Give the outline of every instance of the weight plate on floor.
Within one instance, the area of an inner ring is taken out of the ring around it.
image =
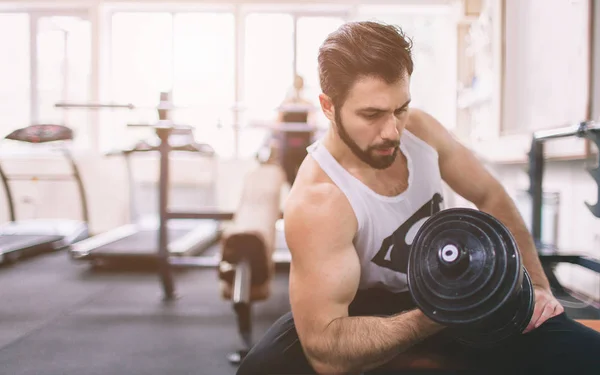
[[[439,212],[428,218],[418,231],[411,247],[408,263],[408,284],[410,292],[418,307],[431,319],[445,325],[460,325],[480,322],[496,312],[504,303],[516,295],[520,290],[523,276],[521,260],[515,240],[505,226],[492,216],[481,211],[467,208],[453,208]]]

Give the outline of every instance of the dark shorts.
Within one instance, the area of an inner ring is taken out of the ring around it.
[[[569,318],[564,313],[546,321],[542,326],[526,334],[522,334],[510,339],[501,345],[490,349],[476,349],[460,345],[447,336],[444,331],[425,340],[405,353],[400,354],[397,363],[402,364],[395,368],[393,361],[380,369],[368,372],[368,374],[457,373],[475,373],[488,374],[492,373],[515,374],[600,374],[600,333],[586,327]],[[291,313],[287,313],[274,323],[266,333],[252,349],[238,369],[237,375],[290,374],[316,374],[309,364],[302,350]],[[394,294],[380,290],[359,291],[349,310],[350,316],[381,315],[389,315],[408,310],[415,307],[408,293]],[[438,363],[461,363],[460,367],[447,370],[423,371],[406,369],[406,363],[401,357],[414,355],[414,353],[424,353]]]

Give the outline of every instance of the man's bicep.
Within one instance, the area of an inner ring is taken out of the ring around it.
[[[340,201],[336,192],[325,191],[323,195],[319,194],[316,200],[304,201],[300,209],[295,208],[289,211],[286,220],[286,238],[292,257],[290,276],[290,299],[296,327],[301,338],[320,333],[333,319],[347,315],[347,309],[357,290],[360,277],[360,265],[353,241],[356,223],[347,218],[352,216],[346,203]]]
[[[290,272],[290,300],[293,313],[301,320],[306,319],[315,320],[318,325],[327,324],[330,320],[347,315],[347,308],[352,301],[358,288],[360,276],[360,267],[358,257],[352,245],[342,248],[316,249],[310,250],[314,254],[320,254],[311,257],[305,256],[292,264]],[[299,321],[299,326],[303,325]]]

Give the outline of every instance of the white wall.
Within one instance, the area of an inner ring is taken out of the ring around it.
[[[591,114],[593,119],[600,120],[600,2],[596,0],[594,2],[593,16],[596,21],[594,25],[592,37],[594,42],[592,66],[594,67],[592,73],[592,105]]]
[[[506,0],[506,14],[505,73],[503,103],[503,132],[508,133],[519,133],[526,132],[530,129],[539,129],[563,126],[568,123],[579,121],[585,117],[588,101],[588,45],[589,41],[587,23],[589,13],[587,0]]]
[[[554,128],[586,119],[588,100],[588,56],[588,2],[583,0],[506,0],[505,66],[503,102],[503,129],[505,133],[518,133],[524,136],[519,147],[524,161],[530,142],[533,129]],[[544,191],[558,192],[560,201],[558,209],[557,243],[564,253],[581,253],[600,258],[600,219],[594,217],[585,205],[585,201],[596,203],[597,187],[590,175],[585,171],[586,163],[581,160],[584,148],[584,140],[551,141],[547,146],[553,152],[569,149],[580,150],[569,155],[578,155],[580,160],[564,161],[551,160],[547,162],[544,180]],[[600,275],[573,265],[559,266],[559,278],[566,286],[600,300]],[[497,163],[487,165],[516,200],[518,193],[529,189],[527,165],[523,163],[505,164]],[[596,49],[600,51],[600,37],[595,40]],[[600,24],[600,11],[596,11],[596,22]],[[600,72],[600,68],[596,62],[596,78]],[[502,152],[507,152],[507,146],[514,146],[507,142]],[[484,159],[490,152],[480,154]],[[596,82],[597,91],[600,87],[600,83]]]

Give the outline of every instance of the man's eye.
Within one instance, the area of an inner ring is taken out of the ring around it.
[[[363,116],[367,119],[374,119],[380,116],[380,113],[374,113],[372,114],[366,114]]]
[[[403,114],[408,112],[408,108],[404,108],[404,109],[397,110],[395,113],[395,116],[399,116],[403,115]]]

